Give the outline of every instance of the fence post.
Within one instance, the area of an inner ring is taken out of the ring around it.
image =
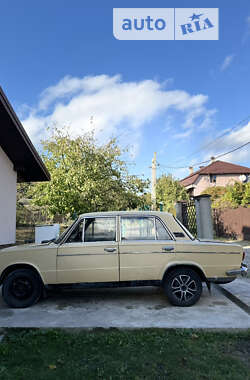
[[[182,202],[179,202],[179,200],[175,205],[176,213],[176,217],[182,224],[183,222],[182,207]]]
[[[203,194],[205,195],[203,195],[198,196],[194,197],[195,201],[196,214],[197,230],[197,237],[200,239],[213,239],[213,226],[211,208],[211,202],[210,195]]]

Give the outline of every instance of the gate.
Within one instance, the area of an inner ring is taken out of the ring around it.
[[[182,207],[182,222],[187,229],[191,232],[193,236],[197,237],[197,231],[196,212],[195,204],[194,200],[190,200],[190,201],[181,203]]]

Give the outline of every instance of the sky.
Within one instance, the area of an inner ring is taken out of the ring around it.
[[[194,0],[188,2],[189,8],[219,8],[219,41],[127,41],[117,40],[113,35],[113,8],[186,8],[187,1],[140,1],[134,0],[120,1],[56,0],[50,1],[10,0],[1,3],[0,34],[1,38],[0,83],[32,141],[40,152],[41,146],[40,141],[45,138],[48,126],[56,125],[61,128],[68,126],[73,137],[93,128],[98,141],[105,142],[111,137],[117,137],[120,145],[129,149],[126,159],[129,164],[130,173],[147,178],[151,176],[151,162],[154,152],[157,152],[157,175],[172,173],[176,178],[182,178],[189,174],[189,166],[199,169],[198,163],[233,149],[250,141],[250,3],[245,0],[232,1]],[[220,159],[250,167],[250,144]]]

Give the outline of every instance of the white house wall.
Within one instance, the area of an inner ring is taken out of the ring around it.
[[[210,176],[208,175],[200,175],[197,179],[194,184],[195,186],[193,195],[196,196],[200,195],[203,191],[210,187],[220,186],[224,187],[228,185],[233,185],[236,181],[241,182],[239,176],[240,178],[240,174],[217,174],[216,177],[216,183],[211,183],[210,180]]]
[[[0,245],[9,244],[14,243],[16,239],[16,191],[17,175],[13,168],[14,166],[0,146]]]

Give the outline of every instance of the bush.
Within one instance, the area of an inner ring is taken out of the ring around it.
[[[240,206],[249,207],[250,203],[250,183],[245,184],[237,182],[233,185],[229,185],[225,187],[220,186],[210,187],[203,191],[202,194],[207,194],[211,195],[212,208],[236,208]]]

